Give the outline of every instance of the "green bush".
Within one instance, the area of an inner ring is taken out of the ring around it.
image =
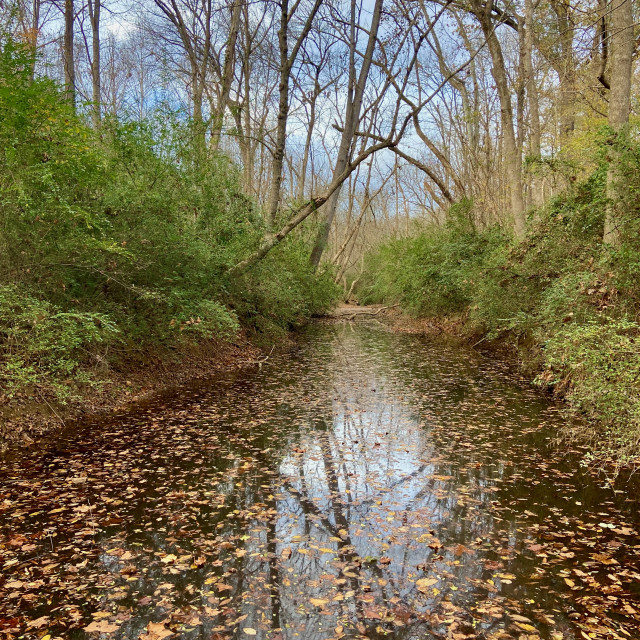
[[[529,367],[543,368],[536,381],[565,394],[573,410],[602,424],[604,437],[593,446],[599,454],[613,453],[620,457],[637,456],[640,450],[640,351],[637,344],[640,312],[640,144],[630,135],[613,136],[604,130],[599,143],[601,151],[591,163],[596,168],[592,175],[549,202],[543,209],[532,213],[526,238],[518,243],[496,229],[477,231],[467,221],[465,204],[449,211],[446,225],[423,227],[415,237],[385,243],[365,258],[366,273],[357,294],[365,301],[399,303],[410,312],[424,316],[463,315],[471,333],[484,332],[487,338],[505,338],[515,344]],[[613,143],[622,157],[615,180],[619,194],[618,202],[610,203],[606,195],[607,151]],[[614,246],[602,245],[605,212],[610,205],[617,207],[620,242]]]
[[[98,313],[66,312],[26,290],[13,285],[0,287],[0,335],[4,356],[0,364],[0,378],[4,392],[9,397],[26,388],[39,391],[53,391],[59,401],[67,401],[71,395],[70,379],[75,378],[88,383],[91,379],[80,367],[87,362],[87,347],[97,345],[105,347],[114,341],[117,336],[117,329],[108,316]]]
[[[634,322],[622,319],[600,322],[592,321],[578,325],[567,325],[552,336],[545,345],[545,371],[537,378],[540,384],[552,384],[565,392],[566,396],[576,410],[603,425],[606,431],[598,446],[624,460],[637,457],[640,437],[640,326]]]
[[[72,111],[53,81],[31,77],[30,53],[7,38],[0,46],[0,376],[9,395],[28,388],[69,398],[74,384],[85,384],[96,363],[113,364],[113,354],[133,344],[164,347],[180,342],[232,338],[241,326],[261,334],[261,339],[271,339],[335,303],[338,293],[328,270],[315,274],[309,265],[309,241],[303,233],[294,234],[247,274],[232,281],[227,271],[254,250],[265,232],[261,210],[241,192],[238,170],[228,158],[207,152],[194,142],[193,127],[182,115],[161,110],[141,124],[105,119],[98,136]]]
[[[415,315],[433,316],[460,312],[471,304],[478,284],[477,278],[489,255],[504,243],[504,237],[497,227],[478,233],[469,221],[471,202],[465,202],[455,206],[449,211],[447,224],[443,226],[431,225],[424,228],[414,237],[387,242],[365,258],[365,274],[358,289],[358,294],[363,302],[381,302],[398,303]]]

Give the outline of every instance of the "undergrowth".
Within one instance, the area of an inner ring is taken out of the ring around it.
[[[159,109],[153,117],[141,123],[106,119],[98,135],[69,106],[55,83],[43,78],[32,79],[29,52],[7,38],[0,46],[0,385],[5,403],[17,394],[51,397],[62,403],[72,401],[85,388],[107,377],[120,352],[135,349],[164,349],[205,340],[231,340],[242,326],[259,340],[276,340],[282,333],[332,305],[337,296],[331,272],[314,273],[309,264],[309,237],[302,231],[292,235],[255,268],[241,278],[231,279],[227,271],[256,248],[265,231],[260,208],[241,191],[238,171],[228,158],[201,148],[194,140],[192,126],[182,115]]]
[[[566,398],[572,411],[590,419],[593,457],[627,462],[640,456],[640,241],[640,145],[625,138],[618,142],[624,153],[617,180],[624,188],[616,209],[622,213],[617,220],[621,241],[614,247],[602,243],[606,205],[606,155],[603,151],[593,174],[530,215],[528,235],[518,244],[497,228],[476,229],[472,222],[472,204],[468,202],[451,207],[445,225],[420,227],[412,238],[388,241],[368,255],[357,293],[361,302],[399,303],[412,315],[428,317],[457,315],[463,317],[466,330],[476,335],[481,331],[487,339],[509,340],[518,347],[529,368],[537,368],[536,383],[552,388]]]

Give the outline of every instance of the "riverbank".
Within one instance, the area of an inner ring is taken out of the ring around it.
[[[237,370],[255,366],[265,359],[265,353],[244,335],[240,335],[234,342],[211,340],[194,343],[185,343],[175,348],[135,350],[94,374],[92,384],[83,388],[76,386],[65,403],[58,402],[33,388],[17,393],[12,399],[4,396],[0,402],[0,452],[22,447],[37,446],[38,440],[83,419],[103,415],[121,409],[184,383],[208,377],[220,372]]]
[[[450,316],[415,317],[396,307],[380,317],[394,332],[451,339],[472,348],[486,357],[504,362],[519,378],[522,384],[535,386],[561,403],[565,419],[560,430],[556,433],[559,442],[586,447],[585,462],[598,467],[613,469],[615,473],[623,467],[634,468],[640,464],[639,446],[636,440],[630,437],[623,448],[618,448],[614,436],[609,431],[610,423],[598,419],[584,410],[581,400],[572,384],[571,373],[567,374],[562,380],[550,377],[550,368],[545,358],[545,347],[532,337],[514,332],[505,332],[497,335],[481,330],[467,312]],[[605,387],[603,397],[608,392]]]
[[[573,415],[586,419],[590,426],[581,437],[590,443],[592,460],[612,460],[617,464],[637,464],[640,454],[640,261],[638,239],[640,235],[634,203],[626,200],[618,204],[629,213],[616,244],[603,241],[606,188],[605,174],[601,168],[583,182],[575,185],[530,215],[526,236],[516,240],[499,225],[482,226],[475,223],[473,202],[450,208],[445,225],[416,225],[415,234],[380,245],[366,257],[355,294],[362,303],[399,304],[411,317],[426,318],[429,326],[444,327],[471,338],[473,344],[508,349],[530,380],[564,398]]]

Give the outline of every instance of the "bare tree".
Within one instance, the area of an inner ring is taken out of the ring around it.
[[[76,106],[76,77],[74,47],[74,27],[75,17],[73,0],[64,0],[64,53],[63,58],[65,85],[65,90],[69,101],[75,110]]]
[[[219,84],[220,89],[217,103],[214,114],[212,118],[211,141],[211,148],[216,151],[219,146],[224,120],[225,111],[229,105],[230,96],[234,73],[234,69],[236,52],[236,46],[240,25],[242,6],[241,0],[231,0],[229,37],[224,47],[224,57],[222,65],[214,58],[214,67],[218,72],[220,81]]]
[[[611,72],[608,123],[615,134],[624,134],[629,122],[631,95],[632,64],[635,47],[632,0],[611,0]],[[607,176],[607,196],[610,203],[607,207],[603,239],[606,244],[617,244],[620,238],[619,229],[621,201],[624,195],[617,171],[620,160],[618,151],[612,147],[610,154],[610,165]]]
[[[356,0],[351,0],[351,8],[349,62],[349,82],[346,99],[346,109],[344,125],[334,171],[334,179],[345,171],[348,163],[352,145],[360,117],[365,88],[373,58],[384,0],[375,0],[367,44],[362,60],[360,71],[356,79],[356,53],[358,24],[356,24],[357,8]],[[324,219],[321,224],[311,255],[311,263],[317,268],[325,248],[334,216],[340,192],[340,185],[338,185],[324,207]]]
[[[492,72],[500,102],[500,109],[505,161],[505,171],[507,176],[510,195],[511,211],[513,218],[513,230],[517,238],[523,238],[526,228],[526,222],[522,178],[522,155],[517,143],[511,94],[502,46],[495,31],[498,24],[503,23],[517,28],[517,24],[512,17],[502,14],[495,18],[494,13],[495,6],[492,0],[474,0],[471,4],[471,11],[478,21],[488,45],[492,63]]]
[[[281,0],[279,29],[278,34],[279,58],[279,84],[278,88],[279,102],[277,120],[277,127],[271,175],[270,193],[267,208],[267,220],[269,225],[273,227],[281,200],[282,182],[287,130],[287,124],[289,113],[289,88],[291,72],[301,47],[310,31],[317,13],[323,0],[316,0],[308,14],[300,33],[294,42],[291,52],[289,52],[289,36],[293,19],[302,1],[297,0],[289,10],[289,0]]]
[[[96,130],[100,128],[101,120],[101,83],[100,32],[100,17],[102,0],[88,0],[88,6],[92,37],[92,55],[90,60],[92,87],[92,117],[93,125]]]

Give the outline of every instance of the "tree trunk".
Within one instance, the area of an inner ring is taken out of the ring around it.
[[[351,151],[351,147],[359,119],[366,84],[373,58],[384,0],[376,0],[374,7],[367,46],[363,59],[357,82],[354,87],[355,70],[356,24],[355,0],[352,0],[351,25],[351,37],[349,94],[347,98],[345,121],[335,167],[333,173],[334,179],[345,171],[349,162]],[[335,214],[340,193],[340,185],[337,186],[324,208],[324,219],[320,226],[311,255],[311,262],[314,267],[318,266],[327,243],[331,227]]]
[[[560,55],[553,56],[551,61],[559,79],[560,85],[557,105],[560,143],[561,146],[573,132],[575,128],[575,88],[576,66],[575,57],[573,49],[574,27],[570,18],[571,6],[563,0],[552,0],[551,6],[556,16],[558,32],[557,38],[560,49]]]
[[[30,17],[22,2],[18,4],[18,18],[25,43],[27,44],[32,53],[32,57],[30,61],[30,74],[32,81],[35,77],[36,58],[40,23],[41,0],[33,0]]]
[[[74,5],[73,0],[65,0],[64,9],[64,21],[65,25],[64,36],[64,66],[65,88],[66,95],[74,110],[76,109],[75,72],[74,49]]]
[[[193,88],[192,92],[193,110],[192,114],[196,147],[200,153],[205,149],[205,136],[206,136],[203,113],[204,86],[200,76],[200,70],[195,67],[192,76],[192,82]]]
[[[279,85],[279,105],[277,119],[276,144],[273,156],[272,174],[269,199],[267,209],[267,223],[271,229],[275,223],[276,215],[279,207],[282,184],[282,178],[286,140],[286,134],[289,105],[289,83],[290,71],[288,49],[288,0],[281,0],[281,12],[280,27],[278,33],[278,38],[280,58],[279,69],[280,74]]]
[[[233,5],[231,11],[230,33],[226,48],[221,83],[221,90],[219,99],[214,118],[214,122],[212,130],[211,145],[212,150],[218,151],[224,120],[224,116],[229,100],[233,78],[233,71],[235,60],[235,51],[239,30],[242,4],[240,0],[233,0]]]
[[[529,111],[529,155],[537,159],[541,157],[541,130],[538,95],[533,64],[533,0],[525,0],[524,64],[526,79],[526,89]],[[534,166],[531,182],[531,203],[538,208],[543,203],[541,179]]]
[[[279,85],[279,106],[277,120],[276,141],[271,176],[270,193],[267,210],[267,221],[270,227],[274,225],[280,202],[282,187],[282,176],[286,143],[287,124],[289,108],[289,83],[291,70],[302,44],[308,35],[315,17],[323,0],[316,0],[298,37],[289,55],[288,48],[288,35],[289,23],[300,3],[296,3],[290,16],[288,8],[288,0],[281,0],[281,16],[278,37],[280,57],[279,70],[280,74]]]
[[[513,217],[514,235],[519,239],[524,236],[526,229],[526,222],[522,183],[522,166],[521,153],[517,146],[513,118],[513,113],[511,97],[502,49],[489,14],[483,7],[478,9],[476,13],[488,45],[492,61],[492,74],[494,78],[499,96],[506,171],[509,186],[511,210]],[[490,2],[487,8],[491,8]]]
[[[632,68],[632,60],[635,46],[632,7],[632,0],[611,0],[611,68],[608,124],[616,134],[624,134],[629,121]],[[612,147],[607,178],[607,194],[608,204],[606,214],[603,239],[606,244],[615,245],[619,243],[620,236],[619,232],[621,201],[624,197],[623,186],[619,181],[618,170],[620,162],[619,152]]]
[[[92,120],[95,131],[99,129],[101,124],[101,68],[100,45],[100,20],[101,0],[89,0],[88,8],[92,32],[92,56],[91,65],[92,87]]]
[[[314,81],[314,90],[311,97],[309,110],[310,110],[308,126],[304,149],[300,176],[297,193],[297,199],[301,202],[304,198],[306,179],[313,135],[316,119],[316,102],[321,90],[319,78],[321,68],[318,64]]]

